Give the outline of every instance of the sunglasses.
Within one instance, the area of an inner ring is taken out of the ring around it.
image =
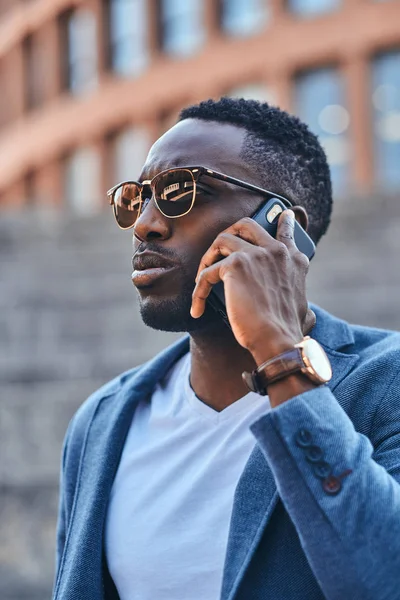
[[[187,215],[194,206],[196,195],[196,186],[201,176],[206,176],[238,186],[270,198],[278,198],[289,208],[294,205],[288,200],[277,194],[243,181],[203,167],[180,167],[165,170],[157,174],[153,179],[140,182],[128,181],[117,184],[106,193],[113,208],[115,218],[119,227],[125,230],[133,227],[147,202],[153,198],[158,209],[166,218],[177,218]]]

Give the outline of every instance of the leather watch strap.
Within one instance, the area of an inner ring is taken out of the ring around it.
[[[242,373],[242,377],[248,388],[252,391],[262,395],[267,395],[267,389],[269,385],[294,373],[302,370],[304,366],[301,349],[296,347],[286,351],[262,364],[255,370],[251,373],[247,372]]]

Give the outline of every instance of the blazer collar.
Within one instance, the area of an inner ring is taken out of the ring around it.
[[[316,305],[310,303],[310,307],[316,315],[316,323],[311,333],[312,337],[317,340],[326,348],[336,351],[341,350],[354,344],[354,335],[348,323],[332,315]]]
[[[355,340],[353,332],[349,324],[342,320],[331,315],[316,305],[310,305],[316,316],[316,324],[311,332],[311,337],[315,339],[324,347],[332,366],[332,379],[327,386],[333,391],[344,378],[359,359],[358,354],[353,353]],[[340,396],[336,397],[344,409],[343,401]]]

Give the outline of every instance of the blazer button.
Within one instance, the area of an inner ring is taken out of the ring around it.
[[[313,439],[311,434],[308,430],[304,429],[300,429],[297,433],[295,439],[295,441],[298,446],[302,448],[307,448],[312,445],[312,443]]]
[[[327,494],[334,495],[338,493],[341,490],[342,486],[341,482],[339,478],[332,475],[330,475],[322,481],[322,485],[323,489]]]
[[[332,468],[330,464],[324,461],[314,463],[313,468],[314,473],[319,479],[324,479],[330,476],[332,471]]]
[[[305,453],[306,457],[309,462],[316,463],[320,461],[323,457],[323,452],[321,448],[317,446],[314,445],[307,448],[306,447]]]

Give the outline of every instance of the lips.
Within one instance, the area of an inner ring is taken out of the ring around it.
[[[157,279],[170,272],[176,269],[176,265],[167,260],[161,256],[162,255],[145,252],[134,255],[132,263],[134,270],[132,274],[132,281],[136,287],[140,288],[152,286]]]
[[[132,266],[135,271],[141,271],[150,269],[154,269],[163,268],[168,269],[174,267],[175,265],[160,255],[153,253],[144,252],[135,255],[132,261]]]

